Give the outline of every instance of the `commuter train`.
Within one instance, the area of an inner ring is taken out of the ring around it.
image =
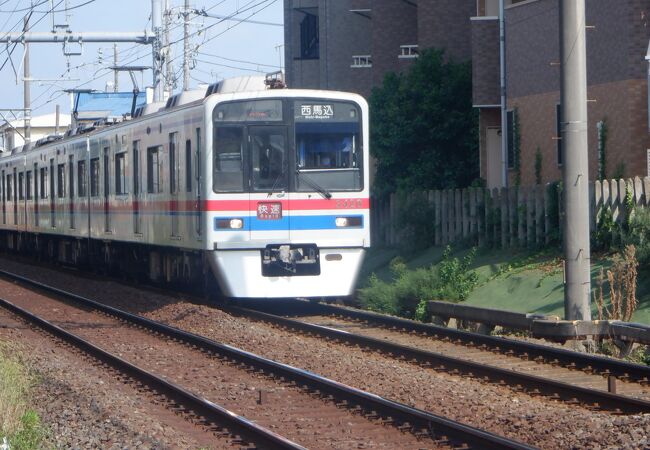
[[[52,136],[0,156],[0,195],[2,207],[0,222],[0,247],[65,263],[114,271],[164,283],[204,284],[209,292],[233,298],[338,297],[352,294],[365,251],[370,246],[368,108],[364,99],[356,94],[313,90],[270,89],[264,83],[221,82],[201,91],[189,91],[172,97],[164,104],[151,104],[139,109],[131,119],[108,125],[93,124],[67,132],[63,138]]]

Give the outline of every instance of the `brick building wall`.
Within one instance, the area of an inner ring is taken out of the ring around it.
[[[598,175],[598,122],[606,118],[608,129],[606,148],[606,176],[610,177],[617,172],[627,177],[646,174],[646,149],[649,148],[646,66],[644,58],[650,36],[647,15],[650,11],[650,0],[591,0],[587,5],[587,25],[595,27],[587,30],[588,91],[589,177],[594,180]],[[537,148],[541,150],[543,162],[542,179],[546,182],[561,179],[561,167],[557,165],[556,106],[560,101],[559,30],[559,14],[556,0],[538,0],[510,7],[506,11],[506,49],[508,109],[518,108],[521,140],[521,178],[524,185],[535,183],[535,156]],[[514,173],[510,170],[510,180],[514,181]]]
[[[418,41],[421,48],[429,48],[433,47],[444,49],[446,55],[455,61],[469,61],[472,56],[472,47],[470,18],[476,14],[476,0],[427,0],[418,2]]]
[[[400,58],[402,45],[418,45],[420,49],[432,47],[444,48],[447,55],[457,60],[469,60],[471,56],[470,18],[474,13],[476,6],[475,0],[284,0],[286,77],[289,86],[296,88],[305,87],[351,91],[369,97],[372,87],[382,84],[386,72],[401,72],[413,64],[414,58]],[[318,59],[300,59],[300,22],[303,16],[299,10],[312,7],[318,11],[319,23],[320,54]],[[353,55],[372,55],[372,68],[351,68]]]
[[[499,20],[478,18],[472,21],[471,37],[472,43],[472,74],[473,96],[473,104],[477,106],[492,105],[497,105],[501,104],[500,93],[500,60],[499,37]]]

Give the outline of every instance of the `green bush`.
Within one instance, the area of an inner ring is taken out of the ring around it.
[[[385,282],[372,275],[367,288],[360,290],[359,296],[363,305],[367,308],[375,311],[426,320],[426,303],[430,300],[439,300],[457,302],[466,299],[479,280],[475,272],[469,270],[475,254],[474,248],[462,260],[451,256],[451,247],[448,246],[443,254],[443,258],[438,266],[433,265],[428,267],[409,270],[401,258],[397,258],[392,261],[390,267],[395,279],[392,283]]]

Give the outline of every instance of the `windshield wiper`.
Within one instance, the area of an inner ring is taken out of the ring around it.
[[[326,199],[331,199],[332,195],[328,190],[324,188],[314,181],[309,178],[310,177],[303,175],[299,168],[296,171],[297,176],[301,176],[304,181],[307,184],[322,196]]]

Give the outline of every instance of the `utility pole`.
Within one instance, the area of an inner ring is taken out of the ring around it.
[[[585,0],[560,0],[561,109],[562,135],[562,146],[564,151],[563,170],[563,181],[565,205],[564,230],[565,276],[565,319],[570,320],[591,320],[590,298],[591,294],[590,262],[589,195],[587,92],[586,62]]]
[[[164,97],[163,93],[162,72],[162,48],[161,44],[162,40],[162,23],[163,21],[162,0],[152,0],[152,31],[154,35],[152,52],[153,60],[153,77],[154,81],[153,86],[153,101],[156,102],[162,101]]]
[[[114,91],[115,93],[119,92],[119,72],[116,70],[114,70]],[[114,56],[113,61],[114,67],[118,67],[118,52],[117,43],[113,43]]]
[[[172,60],[171,45],[170,33],[171,21],[171,12],[169,0],[164,0],[164,46],[165,50],[164,53],[166,69],[165,72],[165,90],[168,96],[171,96],[173,89],[173,82],[174,76]]]
[[[189,35],[190,13],[190,9],[189,0],[185,0],[183,13],[184,19],[184,44],[183,67],[183,90],[188,92],[190,83],[190,70],[189,66],[190,58],[190,42]]]
[[[23,82],[24,86],[24,135],[25,145],[31,141],[31,103],[30,80],[30,67],[29,63],[30,59],[29,50],[29,45],[26,41],[24,44],[24,72],[23,76],[24,78]],[[24,17],[24,23],[23,32],[27,32],[29,28],[29,23],[30,13]]]

